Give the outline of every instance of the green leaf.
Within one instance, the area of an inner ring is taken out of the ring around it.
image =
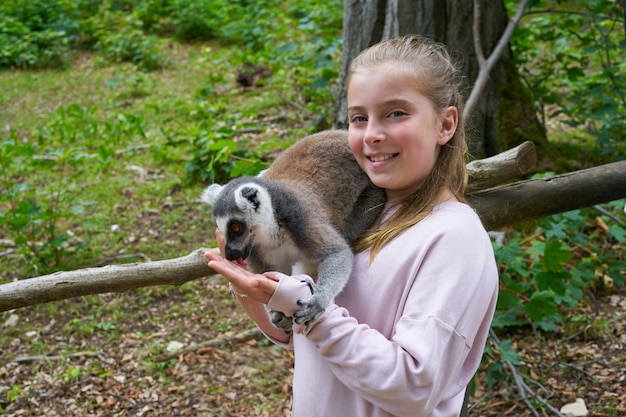
[[[556,322],[557,322],[556,317],[547,317],[543,320],[534,324],[540,329],[540,330],[553,332],[557,332],[559,329],[559,327]],[[560,319],[559,317],[558,322],[562,321],[561,317]]]
[[[601,120],[610,119],[617,113],[619,113],[619,105],[614,103],[606,103],[599,108],[594,112],[592,113],[591,117],[595,119]]]
[[[617,224],[611,224],[613,225],[609,226],[608,231],[618,242],[622,243],[626,243],[626,228]]]
[[[511,346],[511,340],[505,340],[496,345],[497,349],[500,350],[501,358],[503,361],[507,361],[515,365],[519,365],[520,363],[519,359],[519,355]]]
[[[554,293],[550,291],[539,291],[532,294],[530,301],[526,303],[524,310],[533,321],[537,322],[541,321],[546,317],[557,315],[558,311],[557,306],[554,300]]]
[[[609,274],[613,280],[616,286],[621,287],[623,287],[625,284],[624,274],[620,272],[626,269],[626,262],[614,262],[612,266],[612,268]]]
[[[557,294],[561,295],[565,294],[567,287],[566,282],[570,277],[570,273],[565,271],[560,272],[548,271],[544,271],[537,274],[535,278],[540,290],[553,290]]]
[[[27,183],[20,183],[15,185],[11,191],[10,191],[6,193],[11,196],[15,196],[19,195],[19,194],[29,190],[29,187]]]
[[[521,305],[520,299],[518,295],[513,293],[509,291],[501,291],[498,296],[497,309],[501,311],[510,309],[519,308]]]
[[[570,307],[575,307],[579,302],[582,299],[583,295],[582,287],[577,286],[570,283],[567,287],[564,295],[555,295],[555,301],[560,304],[565,304]]]
[[[512,274],[516,274],[523,277],[528,276],[527,264],[524,258],[524,252],[519,243],[519,233],[516,232],[511,238],[507,245],[498,246],[495,250],[496,258],[499,264],[502,264],[506,266],[506,270]]]
[[[566,69],[567,76],[570,81],[575,81],[579,79],[580,78],[584,77],[585,73],[579,68],[575,67],[571,67]]]
[[[504,373],[502,364],[499,362],[492,362],[488,364],[488,369],[486,379],[487,388],[490,389],[494,386],[496,382],[506,380],[506,374]]]
[[[553,238],[559,239],[563,239],[567,237],[568,227],[569,226],[565,223],[553,223],[553,227],[547,230],[546,230],[545,234],[546,238],[550,239]]]
[[[544,247],[544,265],[547,270],[558,272],[562,271],[564,265],[570,260],[572,256],[568,246],[565,243],[558,240],[549,240]]]
[[[500,313],[495,315],[492,324],[492,328],[502,328],[520,326],[528,324],[528,321],[520,318],[517,314],[502,314]]]

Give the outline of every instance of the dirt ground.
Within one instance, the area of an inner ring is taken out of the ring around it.
[[[10,416],[289,416],[293,352],[273,346],[258,333],[228,292],[225,280],[216,275],[175,287],[158,287],[117,294],[106,294],[73,299],[0,313],[0,414]],[[590,297],[589,305],[580,307],[579,317],[588,317],[584,322],[572,321],[566,335],[536,335],[530,327],[513,334],[498,334],[499,339],[512,339],[514,349],[520,353],[521,363],[514,368],[527,387],[557,410],[579,397],[585,400],[591,416],[626,416],[626,291],[622,290]],[[484,367],[476,376],[477,385],[470,404],[469,416],[546,416],[554,414],[528,395],[528,401],[537,411],[536,415],[520,397],[517,385],[509,381],[496,383],[488,389]]]
[[[292,353],[272,346],[262,339],[232,300],[226,299],[224,281],[218,277],[209,277],[183,288],[151,294],[102,295],[100,301],[125,310],[118,320],[106,321],[114,330],[105,331],[104,324],[89,332],[76,327],[78,322],[88,320],[94,301],[71,300],[57,303],[55,314],[45,307],[27,308],[3,314],[3,344],[0,350],[0,403],[6,416],[289,416]],[[592,416],[626,416],[626,364],[624,360],[626,295],[622,292],[600,298],[591,307],[598,318],[605,320],[608,331],[597,335],[594,329],[583,329],[570,339],[542,339],[529,333],[510,336],[522,357],[522,364],[517,367],[533,390],[557,408],[580,397],[585,400]],[[478,386],[470,405],[470,416],[531,416],[530,409],[520,400],[515,384],[498,384],[490,390],[486,389],[484,369],[477,376]],[[196,300],[193,311],[184,311],[189,298]],[[211,298],[210,293],[222,294],[222,299]],[[13,328],[10,322],[12,316],[19,317]]]

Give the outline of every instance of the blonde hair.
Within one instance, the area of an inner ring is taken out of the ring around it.
[[[416,192],[399,202],[399,207],[384,223],[366,232],[354,242],[353,249],[358,252],[371,248],[370,262],[387,243],[430,214],[443,190],[450,190],[458,200],[464,202],[464,194],[467,182],[467,173],[465,159],[467,148],[464,125],[462,118],[463,103],[460,91],[460,80],[459,71],[444,45],[422,37],[414,36],[404,36],[379,43],[361,52],[351,63],[347,84],[348,90],[352,74],[392,68],[389,72],[390,76],[397,75],[408,81],[407,88],[414,88],[429,99],[439,115],[450,106],[456,107],[459,115],[457,129],[447,144],[441,147],[438,157],[432,170]]]

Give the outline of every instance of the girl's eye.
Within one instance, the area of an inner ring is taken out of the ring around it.
[[[358,115],[354,116],[350,119],[351,124],[352,123],[362,123],[367,121],[366,117]]]
[[[390,113],[390,117],[395,118],[401,117],[406,115],[406,112],[400,110],[396,110]]]

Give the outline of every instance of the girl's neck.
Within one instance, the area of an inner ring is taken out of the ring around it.
[[[446,187],[437,197],[434,205],[437,205],[446,202],[459,202],[458,198]],[[394,206],[402,203],[404,199],[397,196],[392,197],[388,195],[388,201],[389,205]]]
[[[436,201],[436,205],[439,204],[446,202],[457,202],[459,201],[455,195],[448,189],[447,188],[442,191],[438,197]]]

